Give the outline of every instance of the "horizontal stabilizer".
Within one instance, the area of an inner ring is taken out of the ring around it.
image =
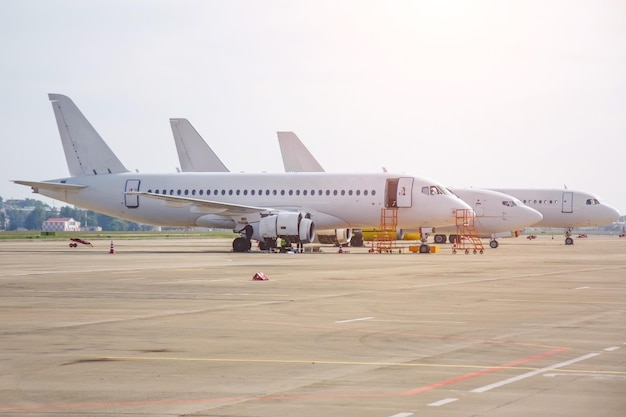
[[[39,189],[43,189],[53,191],[75,191],[88,187],[85,185],[81,185],[67,184],[52,182],[37,182],[31,181],[13,180],[14,183],[31,187],[35,193],[39,193]]]

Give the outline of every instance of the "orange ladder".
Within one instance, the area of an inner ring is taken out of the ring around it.
[[[455,253],[459,250],[464,250],[467,255],[471,249],[475,255],[478,251],[481,255],[484,251],[484,247],[475,227],[475,217],[472,209],[456,209],[456,224],[457,234],[455,242],[453,246],[453,253]]]
[[[383,208],[381,211],[379,233],[375,238],[373,244],[375,252],[382,253],[388,253],[393,252],[398,220],[397,219],[397,208]]]

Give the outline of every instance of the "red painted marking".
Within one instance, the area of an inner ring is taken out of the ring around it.
[[[352,394],[348,393],[342,394],[314,395],[275,396],[261,397],[236,397],[197,399],[187,399],[189,400],[178,399],[147,401],[138,401],[103,403],[65,404],[0,408],[0,412],[13,411],[25,411],[42,410],[88,408],[136,406],[178,404],[207,403],[241,401],[277,401],[307,399],[365,398],[375,398],[390,397],[411,396],[449,385],[506,369],[569,350],[568,348],[559,348],[544,352],[500,365],[456,377],[406,391],[397,393],[377,394]]]

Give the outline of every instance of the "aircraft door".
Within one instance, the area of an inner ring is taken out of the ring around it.
[[[139,195],[130,195],[125,193],[135,191],[139,191],[140,184],[140,180],[127,180],[125,190],[124,201],[125,199],[125,204],[127,208],[137,208],[139,205]]]
[[[412,207],[412,194],[413,184],[414,178],[410,177],[403,177],[398,179],[396,200],[397,202],[397,207]]]
[[[573,213],[573,192],[563,192],[562,201],[562,213]]]

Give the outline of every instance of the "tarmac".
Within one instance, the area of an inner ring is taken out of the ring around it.
[[[361,417],[460,416],[623,417],[626,409],[626,239],[610,236],[592,236],[565,247],[561,235],[500,240],[500,247],[480,254],[452,253],[451,245],[442,245],[439,253],[368,253],[367,248],[346,248],[342,254],[333,246],[324,246],[321,253],[282,254],[255,252],[244,254],[230,252],[231,240],[220,239],[118,240],[110,254],[110,240],[98,240],[72,249],[66,240],[0,241],[0,416],[223,416],[234,417],[323,416]],[[270,279],[261,282],[251,278],[260,271]]]

